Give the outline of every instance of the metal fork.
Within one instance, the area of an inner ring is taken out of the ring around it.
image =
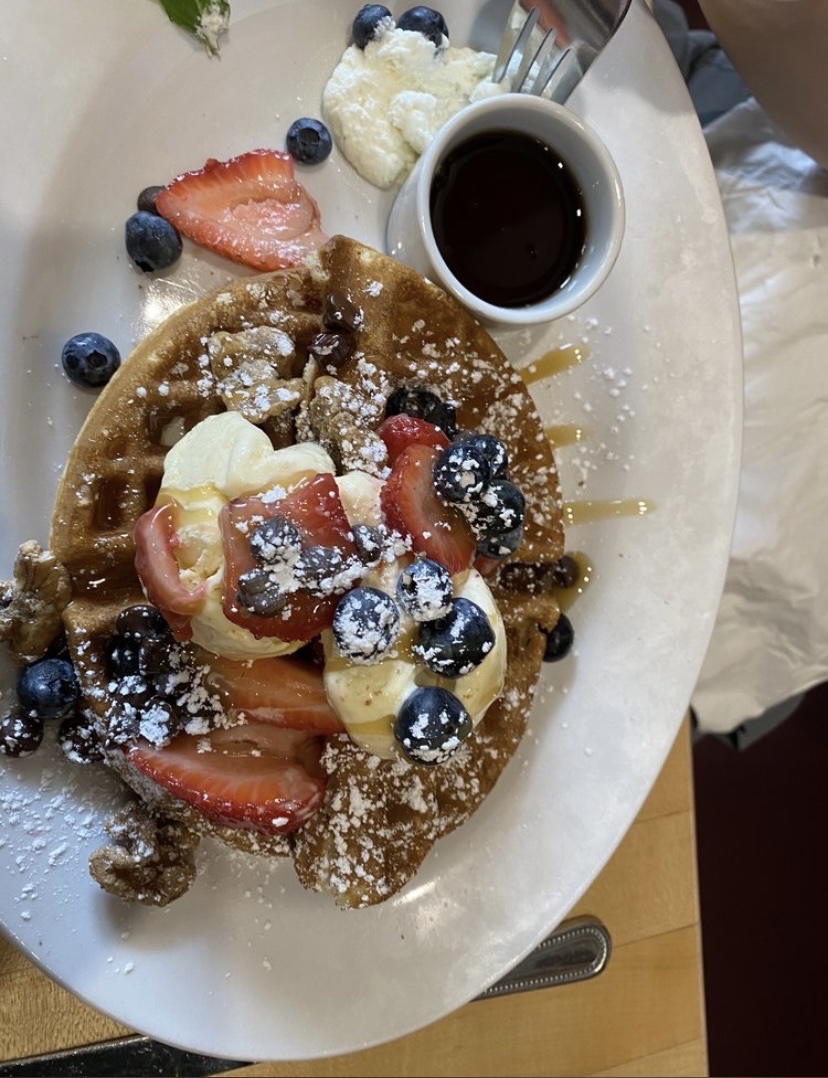
[[[594,60],[610,40],[625,16],[632,0],[514,0],[506,25],[495,64],[493,79],[498,82],[507,77],[511,91],[546,96],[559,103],[565,102]]]

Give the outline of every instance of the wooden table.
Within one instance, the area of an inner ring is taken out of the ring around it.
[[[689,731],[685,723],[658,780],[629,833],[572,915],[592,915],[605,922],[613,938],[613,953],[605,971],[590,981],[472,1002],[434,1025],[389,1044],[346,1056],[299,1063],[261,1063],[222,1073],[246,1076],[438,1076],[485,1075],[702,1076],[707,1074]],[[79,1002],[38,970],[9,944],[0,938],[0,1059],[5,1061],[128,1035],[130,1031]]]

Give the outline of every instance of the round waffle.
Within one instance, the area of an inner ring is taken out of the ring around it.
[[[63,616],[87,711],[102,723],[109,704],[103,654],[120,610],[144,599],[134,565],[133,526],[156,500],[168,447],[201,420],[230,406],[262,426],[276,446],[312,439],[322,442],[342,472],[356,468],[383,473],[383,447],[376,434],[389,394],[400,386],[429,387],[456,406],[459,427],[495,434],[506,446],[511,476],[524,492],[527,504],[523,544],[512,560],[549,565],[563,554],[562,514],[555,462],[532,399],[520,378],[490,336],[446,293],[394,260],[343,236],[329,240],[303,268],[240,279],[176,312],[137,347],[95,403],[69,457],[54,508],[49,546],[70,573],[74,596]],[[330,892],[342,906],[365,906],[387,899],[414,875],[434,841],[467,819],[483,801],[514,752],[525,727],[547,637],[559,614],[553,596],[499,583],[491,583],[507,629],[508,669],[504,690],[463,748],[446,764],[429,768],[371,757],[343,735],[330,738],[322,761],[329,774],[324,804],[304,827],[285,837],[216,825],[133,770],[120,749],[107,750],[107,760],[153,812],[246,850],[291,856],[304,886]],[[331,323],[332,314],[349,319],[350,354],[340,366],[327,365],[319,342]]]

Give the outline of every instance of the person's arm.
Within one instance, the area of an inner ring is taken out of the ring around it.
[[[828,107],[825,100],[828,87],[828,0],[698,0],[703,12],[724,51],[752,94],[779,128],[795,143],[824,167],[828,167]]]

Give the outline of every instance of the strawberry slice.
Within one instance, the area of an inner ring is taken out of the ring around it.
[[[388,451],[389,459],[392,464],[409,444],[421,444],[440,449],[446,448],[450,444],[445,432],[435,425],[419,417],[411,416],[404,413],[399,413],[385,419],[377,431]]]
[[[410,444],[398,457],[380,493],[381,506],[388,526],[411,538],[414,549],[441,563],[452,574],[465,570],[470,566],[476,550],[476,540],[466,519],[458,509],[442,501],[434,489],[432,478],[433,467],[440,454],[439,450],[426,445]]]
[[[249,542],[249,533],[254,524],[279,513],[296,526],[305,544],[336,547],[347,557],[356,557],[357,553],[335,480],[331,473],[321,473],[298,487],[283,499],[273,502],[254,496],[235,499],[222,508],[219,519],[224,544],[225,566],[223,613],[231,621],[247,629],[256,637],[274,637],[287,642],[310,640],[331,625],[334,611],[340,596],[315,596],[301,590],[291,592],[284,611],[272,617],[252,614],[239,604],[237,596],[239,575],[257,566]]]
[[[226,712],[235,719],[256,723],[269,723],[282,727],[308,730],[320,734],[344,733],[345,727],[329,703],[324,689],[321,669],[294,657],[265,658],[252,661],[238,661],[211,655],[208,661],[210,670],[206,683],[220,695]]]
[[[181,580],[179,566],[174,554],[178,541],[175,526],[175,503],[169,502],[154,507],[140,516],[134,527],[135,553],[135,567],[149,600],[161,611],[177,640],[187,640],[193,635],[189,619],[201,610],[205,602],[207,586],[203,583],[193,589],[188,589]]]
[[[319,763],[323,740],[308,732],[284,729],[268,724],[245,724],[227,729],[216,730],[204,737],[180,734],[166,747],[159,749],[140,742],[126,751],[128,761],[147,777],[215,822],[227,826],[277,834],[287,833],[303,825],[319,807],[324,797],[326,779]]]
[[[223,256],[259,271],[268,271],[295,266],[327,239],[321,230],[318,204],[295,178],[293,157],[283,152],[260,149],[245,153],[224,162],[209,158],[203,169],[182,174],[168,184],[155,200],[158,213],[193,241]]]

